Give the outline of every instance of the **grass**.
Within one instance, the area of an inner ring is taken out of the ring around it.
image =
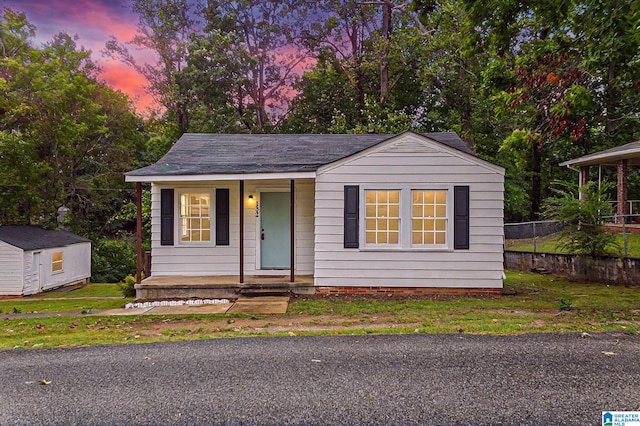
[[[536,332],[593,332],[612,331],[629,334],[640,333],[640,287],[612,286],[594,283],[578,283],[554,276],[508,271],[502,296],[480,297],[401,298],[395,297],[333,296],[293,297],[286,315],[181,315],[109,317],[91,316],[59,316],[47,318],[0,319],[0,348],[30,348],[140,342],[148,342],[241,336],[343,334],[428,333],[514,334]],[[68,300],[50,297],[43,302],[60,309],[94,306],[94,302],[109,302],[121,306],[128,299],[112,299],[97,301],[84,299]],[[105,294],[113,294],[107,286],[67,292],[64,297],[94,297],[100,288]],[[10,300],[0,301],[4,313],[18,302]],[[38,305],[21,305],[26,311]]]
[[[33,296],[35,298],[45,298],[49,299],[75,297],[122,297],[122,294],[119,289],[118,284],[94,284],[96,283],[86,285],[80,288],[69,291],[64,291],[62,290],[41,293]]]
[[[567,253],[567,251],[561,249],[558,245],[559,234],[551,234],[551,235],[535,239],[536,243],[536,251],[540,253]],[[522,251],[533,252],[534,244],[534,239],[524,239],[522,240],[506,240],[506,250]],[[627,234],[627,257],[633,257],[640,258],[640,234]],[[623,254],[624,243],[622,234],[617,234],[616,239],[617,243],[620,248],[620,255]]]

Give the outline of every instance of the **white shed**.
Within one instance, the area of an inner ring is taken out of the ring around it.
[[[87,239],[66,231],[47,230],[37,226],[27,225],[6,225],[0,227],[0,295],[29,295],[56,288],[88,281],[91,275],[91,242]]]

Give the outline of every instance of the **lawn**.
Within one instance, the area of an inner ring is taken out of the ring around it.
[[[567,253],[558,246],[558,234],[551,234],[551,235],[535,239],[536,245],[536,251],[540,253]],[[522,240],[507,240],[505,246],[507,250],[534,252],[534,239],[524,239]],[[627,234],[627,257],[633,257],[640,258],[640,234]],[[616,234],[616,241],[618,246],[617,250],[613,248],[613,254],[622,255],[624,252],[624,242],[622,234]]]
[[[502,296],[478,297],[420,297],[378,296],[297,296],[292,298],[287,313],[282,315],[173,315],[110,317],[89,315],[15,319],[0,319],[0,348],[28,348],[159,341],[248,336],[326,334],[437,333],[513,334],[539,332],[597,332],[608,331],[636,335],[640,330],[640,287],[609,286],[604,284],[571,282],[555,276],[508,271]],[[68,310],[79,306],[91,309],[102,309],[97,302],[109,302],[121,307],[128,299],[95,300],[78,297],[95,297],[102,289],[104,294],[113,295],[113,288],[97,286],[58,296],[49,296],[47,308],[31,302],[10,300],[0,301],[0,309],[9,314],[14,305],[26,312],[32,309]]]

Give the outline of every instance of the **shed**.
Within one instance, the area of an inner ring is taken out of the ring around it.
[[[38,226],[28,225],[2,225],[0,229],[0,295],[29,295],[56,288],[88,281],[91,275],[91,242],[87,239],[63,230],[58,231],[45,229]]]
[[[279,135],[184,134],[158,163],[125,174],[128,182],[151,183],[151,275],[137,286],[139,298],[196,295],[187,288],[205,289],[207,282],[221,282],[223,277],[239,286],[271,277],[288,277],[291,283],[308,280],[318,292],[449,292],[500,293],[503,274],[503,193],[504,169],[477,157],[467,143],[453,133],[416,133],[408,131],[400,134],[326,135],[315,134]],[[162,287],[167,293],[156,292]]]

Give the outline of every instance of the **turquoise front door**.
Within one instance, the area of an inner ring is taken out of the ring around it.
[[[290,235],[290,194],[287,192],[263,192],[260,197],[261,235],[260,233],[261,251],[261,269],[290,269],[291,246]]]

